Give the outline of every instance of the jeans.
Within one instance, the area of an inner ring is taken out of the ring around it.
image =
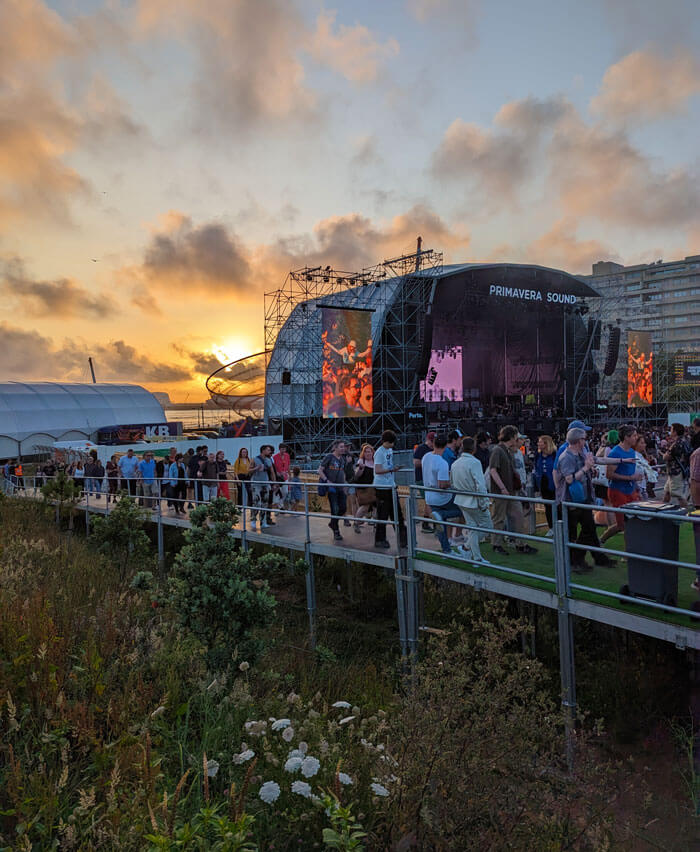
[[[330,506],[331,518],[329,525],[334,532],[339,532],[339,518],[345,515],[347,507],[347,497],[344,489],[330,486],[328,497]]]
[[[97,478],[87,478],[85,484],[86,492],[91,493],[101,494],[102,489],[101,486],[101,480]]]
[[[210,485],[208,484],[202,484],[202,498],[204,502],[208,502],[216,498],[217,494],[218,486],[215,484]]]
[[[377,521],[397,520],[399,525],[399,544],[402,548],[406,545],[407,533],[401,508],[400,501],[397,496],[396,504],[398,512],[398,518],[394,518],[393,488],[387,487],[375,487],[377,502]],[[375,544],[387,540],[387,524],[378,522],[375,526]]]
[[[448,503],[437,506],[427,504],[434,518],[436,514],[439,520],[445,521],[451,518],[462,518],[462,510],[454,502],[452,498]],[[443,552],[447,553],[451,552],[447,532],[447,525],[441,524],[437,529],[437,536]]]
[[[254,523],[259,516],[260,524],[267,524],[268,518],[268,512],[263,510],[268,506],[269,489],[267,485],[254,483],[251,488],[253,501],[252,499],[253,508],[251,518]]]

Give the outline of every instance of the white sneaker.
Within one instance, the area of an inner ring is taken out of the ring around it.
[[[254,521],[254,520],[250,522],[250,528],[252,531],[256,531],[257,530],[257,526],[256,521]]]
[[[549,529],[546,534],[545,537],[551,538],[552,536],[553,538],[553,530],[551,529]]]
[[[264,529],[269,527],[270,525],[267,521],[263,521],[261,525],[261,529]]]

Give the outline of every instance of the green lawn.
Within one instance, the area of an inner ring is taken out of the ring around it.
[[[554,591],[554,572],[553,549],[550,539],[543,539],[537,554],[523,557],[511,549],[509,557],[494,554],[490,544],[482,544],[482,554],[486,559],[506,566],[540,575],[544,579],[537,579],[519,576],[488,566],[476,566],[461,560],[447,557],[436,551],[418,550],[419,558],[438,563],[536,588]],[[590,587],[592,591],[572,590],[572,597],[592,601],[603,605],[626,610],[673,623],[685,624],[696,623],[700,630],[700,621],[692,623],[690,617],[657,610],[640,604],[628,604],[595,593],[595,589],[618,593],[621,586],[627,582],[627,562],[620,558],[614,567],[608,568],[595,566],[592,571],[581,575],[572,574],[572,582]],[[698,593],[689,588],[694,576],[690,569],[679,568],[678,601],[680,607],[689,609],[693,603],[699,599]],[[679,560],[691,563],[695,563],[695,548],[691,524],[682,524],[680,531]],[[619,533],[607,542],[608,548],[624,553],[624,537]]]

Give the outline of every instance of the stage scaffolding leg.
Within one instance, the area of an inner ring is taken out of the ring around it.
[[[569,612],[568,598],[569,590],[569,570],[568,549],[566,545],[568,534],[565,520],[556,520],[554,526],[554,546],[556,581],[558,600],[558,621],[560,668],[562,705],[564,715],[567,765],[569,772],[573,772],[575,756],[574,749],[575,739],[576,698],[573,618]],[[561,513],[565,512],[565,508],[560,508]]]
[[[162,573],[164,565],[164,538],[162,518],[162,503],[159,498],[158,503],[157,533],[158,563],[159,569]]]
[[[316,636],[316,607],[315,572],[311,547],[309,505],[309,498],[308,483],[303,483],[304,495],[305,519],[305,559],[307,566],[305,580],[306,586],[307,608],[309,618],[310,640],[311,649],[315,650],[317,641]]]

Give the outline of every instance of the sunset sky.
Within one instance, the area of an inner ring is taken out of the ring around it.
[[[638,263],[700,253],[700,8],[697,0],[372,0],[325,5],[313,0],[54,0],[0,0],[0,380],[87,380],[87,355],[93,355],[99,380],[136,382],[189,402],[205,399],[204,378],[220,361],[260,350],[263,342],[263,293],[279,287],[290,269],[321,264],[352,270],[413,249],[418,234],[448,262],[494,260],[538,263],[585,274],[599,258]]]

